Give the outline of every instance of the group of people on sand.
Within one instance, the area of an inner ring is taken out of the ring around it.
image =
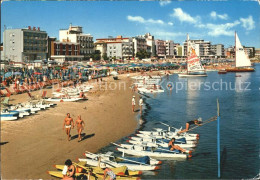
[[[142,114],[143,100],[141,96],[140,96],[139,100],[140,114]],[[133,96],[132,99],[132,111],[134,114],[135,110],[135,104],[136,106],[135,96]]]
[[[67,115],[65,119],[64,118],[63,129],[64,131],[64,128],[68,138],[68,142],[69,140],[70,142],[71,138],[70,132],[72,128],[73,130],[74,126],[77,126],[78,136],[78,141],[79,143],[82,139],[81,134],[84,128],[85,124],[83,120],[82,121],[81,116],[80,114],[74,124],[73,118],[71,116],[70,118],[70,113],[67,113]]]
[[[76,175],[76,167],[75,167],[70,159],[69,159],[65,161],[65,165],[63,170],[62,172],[63,176],[63,180],[75,180],[76,178],[75,173]],[[104,170],[103,179],[105,180],[108,176],[109,178],[109,180],[114,180],[116,179],[116,175],[115,174],[110,168],[106,167]]]

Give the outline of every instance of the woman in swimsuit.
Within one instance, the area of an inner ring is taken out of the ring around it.
[[[188,121],[186,124],[186,129],[183,130],[178,132],[178,134],[180,134],[184,132],[187,132],[189,129],[190,125],[194,125],[192,124],[196,125],[201,126],[200,122],[202,122],[197,119],[196,120]]]
[[[67,161],[66,159],[65,166],[67,167],[64,167],[68,169],[67,170],[63,175],[63,180],[74,180],[75,178],[75,167],[76,166],[72,165],[72,162],[69,158]]]
[[[80,142],[82,140],[81,135],[81,133],[84,128],[85,124],[83,120],[81,119],[81,115],[79,115],[77,120],[75,122],[76,126],[77,124],[78,138],[78,142]]]
[[[104,178],[103,179],[105,180],[107,176],[109,176],[109,180],[115,180],[116,179],[116,175],[114,173],[110,168],[106,168],[104,172]]]

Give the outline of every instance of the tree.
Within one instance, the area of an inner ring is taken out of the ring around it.
[[[101,54],[99,50],[95,50],[94,53],[93,53],[89,56],[94,60],[100,60],[101,58]]]
[[[103,59],[105,60],[109,60],[109,59],[106,53],[105,52],[102,56]]]
[[[150,58],[151,57],[151,53],[144,50],[140,50],[142,51],[138,51],[136,54],[136,57],[140,58],[138,59]]]

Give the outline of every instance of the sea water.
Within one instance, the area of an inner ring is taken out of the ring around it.
[[[256,72],[235,73],[219,74],[217,72],[208,72],[208,77],[198,77],[180,78],[175,74],[163,78],[161,85],[166,92],[157,94],[145,96],[143,97],[146,104],[146,109],[141,117],[145,124],[139,128],[143,130],[152,130],[157,127],[166,129],[167,127],[160,124],[162,122],[178,128],[182,127],[185,128],[185,122],[201,117],[204,122],[217,115],[217,99],[219,100],[220,108],[220,132],[221,154],[221,178],[226,179],[231,179],[253,178],[258,174],[260,169],[259,152],[260,135],[259,131],[260,113],[260,64],[255,64]],[[200,136],[199,142],[194,152],[192,158],[182,161],[171,160],[163,161],[160,171],[154,172],[147,172],[142,175],[141,179],[216,179],[218,170],[217,163],[217,122],[214,121],[192,130],[192,133],[198,133]],[[101,150],[102,152],[114,150],[115,147],[110,146]],[[123,138],[118,143],[125,143],[127,138]],[[166,87],[171,83],[172,89]]]

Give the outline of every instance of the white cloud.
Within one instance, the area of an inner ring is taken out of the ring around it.
[[[161,5],[159,6],[165,6],[171,3],[171,1],[169,0],[160,0],[159,4]]]
[[[219,14],[218,14],[214,11],[213,10],[210,14],[210,15],[213,19],[217,19],[218,18],[223,20],[227,20],[228,19],[228,15],[226,14],[221,14],[223,15]]]
[[[243,27],[247,30],[251,30],[255,28],[255,23],[251,15],[247,18],[240,18],[241,24],[242,22],[242,27]]]
[[[173,17],[177,18],[179,21],[184,22],[195,23],[199,22],[200,17],[198,16],[195,17],[195,18],[190,15],[182,10],[181,8],[177,8],[173,9],[174,12],[170,15]]]
[[[138,23],[147,24],[156,24],[163,25],[167,24],[171,26],[174,24],[171,22],[166,23],[163,21],[159,19],[160,20],[155,20],[151,18],[147,19],[142,18],[144,17],[138,16],[132,16],[128,15],[127,18],[129,21],[138,22]]]
[[[240,24],[241,23],[237,20],[232,23],[218,24],[207,23],[209,24],[200,24],[196,27],[204,28],[209,30],[208,33],[209,36],[215,36],[215,37],[223,35],[228,36],[234,36],[234,30],[232,30],[232,28]]]
[[[163,39],[168,39],[175,38],[181,36],[185,36],[186,34],[182,32],[172,32],[160,31],[156,31],[153,33],[155,36],[159,36],[157,37]]]

